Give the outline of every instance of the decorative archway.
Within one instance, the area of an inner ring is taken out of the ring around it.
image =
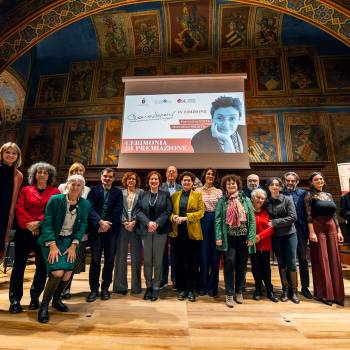
[[[151,2],[160,2],[155,0],[148,1],[142,0],[58,0],[52,2],[46,6],[39,7],[37,11],[31,14],[2,34],[0,38],[0,72],[21,55],[47,36],[81,19],[106,10],[127,5]],[[290,15],[298,18],[324,30],[350,47],[350,11],[342,7],[331,1],[310,0],[232,0],[230,1],[270,8]]]
[[[0,102],[1,124],[1,129],[4,138],[6,135],[6,140],[15,141],[17,135],[18,127],[22,119],[22,116],[25,99],[25,90],[21,84],[14,75],[9,72],[10,71],[4,70],[0,75]]]

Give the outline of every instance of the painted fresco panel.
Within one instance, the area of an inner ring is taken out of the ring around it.
[[[303,92],[301,93],[310,92],[319,92],[319,83],[316,71],[313,57],[305,55],[300,56],[290,56],[287,58],[288,62],[289,88],[295,92]]]
[[[204,55],[207,56],[212,54],[212,31],[213,19],[215,12],[215,3],[211,0],[190,0],[186,1],[167,1],[165,4],[165,12],[168,19],[167,26],[167,40],[168,45],[167,56],[172,58],[181,57],[195,57]]]
[[[147,12],[135,13],[131,15],[131,21],[133,29],[134,38],[135,56],[138,57],[147,56],[160,55],[160,20],[159,11],[145,11]]]
[[[332,130],[333,142],[335,149],[335,156],[337,163],[350,162],[350,113],[339,113],[333,114],[333,112],[330,116],[332,126]]]
[[[274,94],[283,93],[284,89],[283,79],[280,59],[277,57],[263,57],[256,59],[257,88],[258,94]]]
[[[31,165],[36,162],[43,161],[47,162],[56,166],[58,162],[59,147],[61,143],[61,138],[62,128],[61,124],[54,123],[52,124],[34,124],[26,125],[23,142],[24,166],[27,167]]]
[[[65,122],[64,136],[63,141],[63,151],[61,155],[61,165],[67,166],[76,161],[78,161],[86,165],[96,165],[98,136],[98,129],[99,123],[97,120],[83,119],[79,120],[69,120]]]
[[[248,147],[248,153],[250,162],[276,162],[281,161],[281,150],[277,115],[273,114],[269,115],[251,114],[247,114],[247,121]]]
[[[98,70],[97,79],[95,98],[99,103],[106,102],[120,102],[124,95],[124,85],[122,81],[122,77],[127,75],[127,67],[123,64],[117,64],[114,62],[100,62]]]
[[[326,91],[333,92],[331,91],[337,92],[340,90],[350,90],[350,57],[338,58],[324,58],[322,61],[323,75],[324,73]]]
[[[253,43],[254,47],[274,47],[281,46],[283,15],[280,13],[264,8],[256,8],[255,18],[253,28]]]
[[[184,74],[182,75],[193,74],[213,74],[217,73],[217,61],[193,61],[185,63],[182,60],[182,63],[164,64],[164,75],[179,75]]]
[[[221,72],[224,73],[247,73],[247,78],[245,81],[245,89],[246,93],[252,92],[251,91],[251,85],[250,81],[251,77],[251,72],[248,58],[244,59],[236,59],[222,60],[221,65]]]
[[[65,93],[67,85],[67,75],[61,74],[62,75],[42,76],[41,75],[40,79],[37,92],[36,105],[41,107],[44,106],[48,107],[61,106],[64,104]]]
[[[130,57],[133,51],[132,42],[129,38],[132,37],[132,28],[130,22],[130,14],[117,12],[116,13],[100,14],[93,16],[92,17],[95,27],[99,43],[101,58],[115,58],[113,57],[125,58]]]
[[[248,6],[224,5],[220,6],[219,21],[219,29],[220,47],[224,50],[230,50],[238,48],[243,48],[247,47],[248,43],[248,28],[249,16],[252,10],[252,8]]]
[[[104,127],[103,140],[102,163],[108,165],[113,165],[118,163],[118,159],[119,155],[121,138],[121,120],[117,119],[106,120]]]
[[[329,146],[329,139],[325,129],[325,121],[323,117],[320,113],[297,112],[295,113],[283,113],[284,120],[285,132],[287,143],[286,142],[288,161],[306,162],[329,161],[329,156],[328,152]]]
[[[76,63],[72,63],[70,69],[70,75],[68,93],[67,99],[67,103],[72,104],[79,104],[88,102],[91,100],[93,84],[94,74],[96,63],[94,62],[78,62]]]

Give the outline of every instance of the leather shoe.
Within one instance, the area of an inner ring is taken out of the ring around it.
[[[49,319],[48,306],[48,304],[43,304],[43,302],[40,306],[38,313],[38,321],[41,323],[48,323]]]
[[[274,293],[273,291],[267,291],[267,298],[271,300],[273,302],[278,302],[278,298]]]
[[[333,305],[333,301],[322,298],[318,300],[320,301],[326,305],[331,306]]]
[[[86,300],[88,302],[92,302],[96,301],[97,298],[99,294],[97,290],[93,290],[95,291],[91,291],[87,297]]]
[[[194,292],[192,291],[191,290],[188,294],[188,300],[192,302],[195,302],[196,301],[196,297]]]
[[[288,296],[286,291],[282,291],[282,295],[280,297],[280,301],[283,302],[287,302],[288,300]]]
[[[305,298],[309,299],[313,299],[313,297],[311,293],[308,288],[302,288],[301,293]]]
[[[15,301],[12,301],[10,306],[9,308],[9,312],[14,314],[19,313],[23,311],[19,301],[17,300],[13,300]]]
[[[178,294],[178,295],[177,299],[181,301],[182,301],[186,299],[186,292],[184,291],[180,291]]]
[[[63,303],[60,299],[56,300],[53,300],[52,303],[52,307],[56,309],[57,311],[64,312],[69,312],[69,310],[68,306]]]
[[[149,287],[145,289],[147,290],[146,291],[144,295],[144,300],[151,300],[152,298],[152,289],[153,288]]]
[[[102,290],[101,293],[101,300],[109,300],[110,298],[110,292],[106,289],[104,290]]]
[[[152,290],[151,301],[155,301],[159,299],[159,290],[155,289]]]
[[[129,291],[125,290],[127,291],[123,290],[125,291],[117,291],[114,293],[118,294],[125,295],[123,296],[127,295],[127,292]]]
[[[253,295],[253,299],[257,301],[259,301],[261,298],[261,291],[259,290],[255,290]]]
[[[29,310],[37,310],[39,307],[39,300],[35,299],[31,299],[29,306]]]

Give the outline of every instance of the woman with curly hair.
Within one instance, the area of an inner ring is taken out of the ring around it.
[[[325,181],[323,175],[319,172],[314,172],[309,177],[310,191],[305,197],[305,204],[309,230],[310,250],[312,269],[314,292],[315,298],[328,305],[335,303],[344,307],[345,294],[342,270],[338,246],[338,242],[343,242],[343,238],[336,214],[336,205],[330,193],[324,191]]]
[[[24,272],[30,251],[35,250],[35,264],[36,268],[34,277],[30,292],[31,300],[29,306],[30,311],[39,308],[39,298],[45,286],[46,276],[46,271],[45,262],[42,255],[41,249],[37,242],[41,231],[41,225],[44,219],[44,214],[46,206],[51,196],[61,193],[53,185],[56,175],[56,169],[50,164],[43,162],[39,162],[32,165],[28,170],[28,180],[29,186],[25,186],[20,190],[16,205],[16,217],[19,227],[15,234],[15,257],[14,264],[10,280],[9,296],[11,305],[9,311],[12,313],[18,313],[22,311],[20,303],[23,293],[23,286]]]
[[[226,295],[226,305],[232,309],[234,305],[233,298],[235,292],[236,301],[239,305],[243,303],[243,288],[246,272],[249,253],[255,253],[256,226],[255,223],[254,211],[250,200],[242,192],[242,182],[239,176],[233,174],[222,177],[221,186],[224,192],[224,196],[220,198],[216,207],[215,216],[215,223],[216,241],[217,249],[224,252],[224,276]]]

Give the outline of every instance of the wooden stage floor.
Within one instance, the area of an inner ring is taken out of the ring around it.
[[[247,272],[247,290],[244,304],[236,306],[231,310],[224,305],[223,277],[221,273],[220,280],[221,292],[219,298],[199,297],[195,303],[176,300],[176,293],[169,289],[161,293],[161,300],[156,302],[144,301],[141,295],[137,296],[113,294],[111,300],[86,303],[85,299],[88,289],[88,273],[77,275],[72,287],[73,297],[67,303],[72,311],[66,315],[52,310],[49,324],[43,325],[36,322],[37,312],[28,310],[30,284],[33,273],[33,265],[27,267],[25,278],[25,288],[23,300],[24,313],[13,315],[8,313],[8,287],[9,275],[0,274],[0,349],[72,350],[153,349],[253,349],[304,349],[308,350],[319,349],[350,350],[350,271],[344,271],[347,277],[345,281],[347,298],[345,308],[334,305],[330,307],[315,301],[307,301],[303,298],[299,306],[290,302],[275,304],[264,298],[259,302],[252,300],[253,282],[251,273]],[[274,285],[279,286],[276,265],[273,269]]]

